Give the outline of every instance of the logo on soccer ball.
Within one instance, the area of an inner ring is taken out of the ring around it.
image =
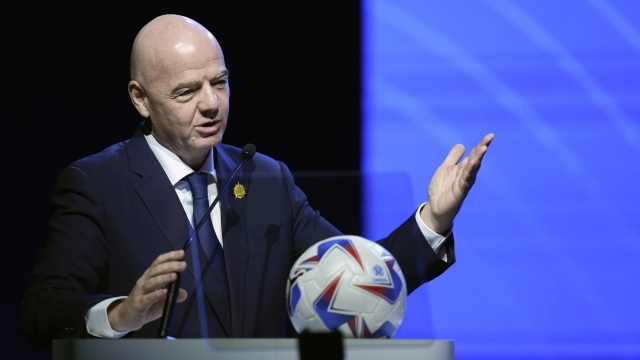
[[[390,337],[398,328],[403,318],[406,300],[406,284],[400,268],[390,253],[376,243],[357,236],[338,236],[321,241],[303,253],[291,269],[286,293],[287,307],[290,318],[297,331],[329,331],[338,330],[348,337]]]
[[[380,265],[376,264],[377,265],[374,265],[372,269],[373,269],[374,275],[378,277],[381,276],[383,276],[383,269]]]

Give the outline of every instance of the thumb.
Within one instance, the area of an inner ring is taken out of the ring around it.
[[[186,291],[184,289],[180,288],[179,291],[177,302],[180,303],[186,300],[187,296],[188,296]]]

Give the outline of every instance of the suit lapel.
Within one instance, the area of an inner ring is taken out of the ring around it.
[[[234,186],[239,183],[245,188],[246,196],[251,196],[249,186],[249,173],[245,171],[246,163],[238,172],[220,202],[222,222],[222,234],[229,288],[233,336],[241,338],[243,330],[246,284],[246,276],[248,260],[248,240],[245,209],[246,199],[234,196]],[[223,145],[217,145],[216,150],[216,170],[218,181],[218,192],[226,184],[236,166],[239,159],[239,152]]]
[[[148,145],[141,131],[137,131],[127,145],[128,154],[132,171],[142,177],[134,187],[159,227],[174,250],[181,249],[189,235],[189,223],[183,208],[165,172]]]
[[[182,249],[190,234],[191,228],[189,221],[171,183],[162,167],[149,147],[141,131],[137,131],[127,145],[127,150],[130,161],[131,170],[142,177],[134,186],[136,191],[146,206],[158,226],[174,250]],[[231,336],[231,318],[228,300],[218,298],[223,292],[219,291],[220,285],[212,274],[206,275],[210,265],[204,256],[199,257],[201,268],[205,270],[203,278],[203,290],[227,335]],[[185,252],[185,259],[191,277],[195,280],[195,270],[190,248]],[[196,245],[198,252],[203,253],[195,241],[192,245]]]

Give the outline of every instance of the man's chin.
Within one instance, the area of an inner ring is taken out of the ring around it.
[[[222,135],[221,134],[217,134],[205,138],[201,138],[197,140],[195,144],[194,144],[197,149],[203,150],[212,148],[216,146],[221,143],[222,139]]]
[[[196,135],[191,137],[188,142],[183,144],[183,150],[195,154],[202,154],[221,143],[222,139],[222,133],[219,133],[204,137]]]

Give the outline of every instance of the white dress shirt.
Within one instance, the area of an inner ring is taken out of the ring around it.
[[[193,211],[193,198],[188,184],[183,178],[194,171],[177,156],[159,143],[151,134],[145,136],[146,140],[171,182],[192,226],[194,226]],[[89,309],[85,316],[88,333],[94,336],[106,338],[120,338],[129,332],[118,332],[112,329],[108,319],[107,309],[114,301],[126,298],[126,296],[105,299]],[[426,203],[421,205],[415,215],[416,222],[429,244],[443,261],[447,261],[446,249],[442,245],[447,235],[440,235],[431,230],[422,220],[418,213]],[[214,166],[213,149],[211,149],[199,172],[208,173],[208,189],[209,203],[211,204],[217,195],[216,174]],[[222,246],[221,215],[219,202],[211,213],[211,217],[214,230]]]

